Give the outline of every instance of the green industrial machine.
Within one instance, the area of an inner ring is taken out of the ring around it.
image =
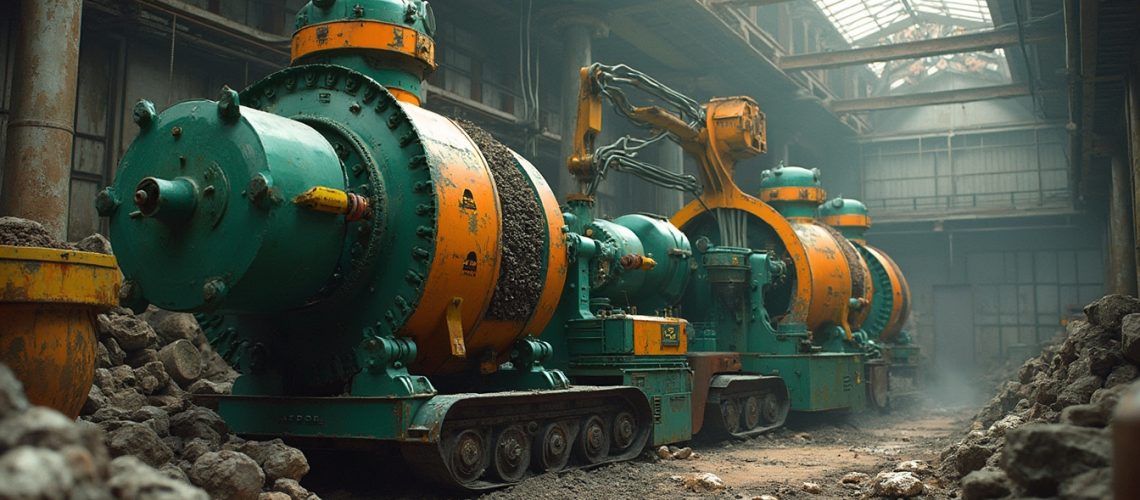
[[[835,198],[822,205],[819,210],[821,221],[836,229],[853,244],[868,269],[873,292],[862,327],[870,355],[874,358],[873,364],[882,367],[879,374],[869,369],[869,377],[873,378],[870,396],[877,406],[884,408],[888,406],[891,399],[913,394],[918,391],[922,377],[921,350],[904,329],[909,313],[911,300],[909,286],[900,268],[885,252],[868,244],[864,233],[872,227],[868,208],[860,201],[847,198]]]
[[[809,243],[805,253],[812,266],[810,275],[802,277],[794,275],[787,249],[775,235],[773,229],[757,218],[745,219],[743,232],[747,247],[717,245],[720,235],[708,225],[689,225],[687,233],[696,239],[694,258],[701,263],[680,307],[681,314],[693,323],[697,332],[690,342],[690,351],[732,351],[741,353],[744,371],[781,377],[788,388],[791,411],[861,410],[865,407],[864,366],[865,355],[855,332],[843,323],[842,310],[833,306],[822,320],[814,317],[815,329],[790,314],[797,279],[816,279],[816,290],[823,288],[824,300],[850,300],[827,290],[851,289],[850,283],[837,283],[850,273],[832,273],[824,270],[839,266],[834,262],[844,255],[834,248],[843,243],[814,221],[816,190],[822,191],[817,172],[795,167],[787,167],[763,172],[762,196],[775,192],[784,198],[770,199],[769,203],[790,223],[798,239]]]
[[[789,411],[857,410],[865,406],[864,358],[859,326],[874,311],[869,274],[848,241],[813,217],[824,196],[817,171],[793,167],[765,171],[760,198],[744,194],[732,181],[732,165],[765,150],[764,117],[755,101],[741,96],[697,103],[626,67],[584,67],[576,147],[568,166],[586,189],[568,194],[563,207],[534,166],[478,128],[420,108],[423,78],[435,68],[433,11],[425,0],[313,0],[298,13],[291,65],[240,92],[225,87],[217,101],[193,100],[159,111],[143,100],[133,110],[139,133],[124,156],[114,181],[95,201],[100,214],[106,216],[123,275],[122,302],[138,311],[150,305],[197,314],[214,347],[242,372],[230,395],[216,397],[218,411],[240,435],[284,438],[305,447],[397,448],[417,473],[441,483],[473,491],[515,483],[529,474],[631,459],[647,446],[685,441],[696,435],[747,437],[782,425]],[[608,220],[595,217],[593,191],[611,166],[699,196],[671,219],[636,213]],[[603,93],[618,104],[622,114],[660,132],[650,141],[628,140],[594,150]],[[639,162],[635,151],[667,136],[702,161],[702,181]],[[651,90],[682,111],[680,117],[657,107],[632,107],[615,84]]]
[[[679,301],[664,303],[676,306],[674,312],[692,322],[689,362],[699,379],[734,365],[741,373],[782,378],[790,397],[792,411],[859,410],[865,406],[863,352],[852,320],[860,316],[869,298],[865,273],[853,248],[837,232],[815,220],[816,208],[825,199],[817,171],[794,167],[764,171],[760,198],[743,193],[733,179],[736,162],[765,152],[765,119],[756,102],[746,97],[717,98],[701,104],[626,66],[593,65],[582,69],[574,152],[568,163],[588,197],[609,171],[624,171],[665,188],[689,191],[696,198],[670,219],[696,245],[689,263],[694,274]],[[737,434],[735,415],[744,415],[745,428],[763,429],[763,417],[784,411],[782,393],[753,380],[749,390],[738,397],[720,397],[738,392],[736,388],[709,389],[708,400],[721,411],[713,420],[728,423],[728,433]],[[699,164],[700,179],[667,171],[638,160],[639,150],[664,138],[677,142]],[[601,99],[606,98],[620,115],[654,133],[644,138],[626,136],[600,148],[593,145],[601,130]],[[669,108],[633,105],[626,91],[635,89],[669,104]],[[632,297],[629,305],[640,310],[654,310],[662,305],[650,294]],[[694,392],[695,405],[704,406],[704,395]]]
[[[433,12],[423,0],[313,0],[298,13],[292,64],[240,92],[225,87],[217,101],[187,100],[160,112],[143,100],[133,110],[139,133],[124,156],[113,183],[95,201],[100,214],[110,219],[111,235],[124,278],[121,300],[136,311],[151,306],[196,313],[214,348],[241,371],[231,395],[216,397],[218,411],[237,434],[285,438],[304,447],[397,448],[421,476],[472,491],[517,482],[529,474],[631,459],[648,445],[688,441],[706,414],[721,418],[721,401],[770,400],[765,422],[735,413],[712,427],[748,434],[781,425],[787,413],[787,393],[779,378],[745,374],[735,365],[696,378],[687,361],[689,323],[670,309],[685,291],[694,269],[689,239],[665,219],[640,215],[595,220],[590,197],[570,197],[567,214],[534,166],[478,128],[419,108],[422,79],[434,69]]]

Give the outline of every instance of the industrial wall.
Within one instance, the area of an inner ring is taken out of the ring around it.
[[[883,111],[873,113],[875,134],[859,139],[862,170],[861,189],[864,200],[880,219],[945,217],[956,214],[996,214],[1033,211],[1059,213],[1074,211],[1069,171],[1068,136],[1062,124],[1044,123],[1036,117],[1031,98],[1020,98]],[[944,91],[980,83],[967,76],[946,74],[922,82],[913,91]]]
[[[1015,361],[1061,332],[1065,321],[1080,312],[1081,307],[1104,294],[1103,239],[1103,222],[1094,217],[1074,217],[1068,218],[1006,219],[959,230],[932,231],[928,229],[873,229],[868,236],[870,242],[894,257],[908,278],[913,293],[913,310],[908,328],[938,365],[963,368],[987,368],[1011,358]]]
[[[222,57],[176,39],[160,39],[150,32],[140,29],[111,30],[108,17],[97,9],[85,5],[83,33],[81,37],[75,118],[75,134],[67,237],[72,240],[105,230],[93,207],[97,191],[110,182],[114,167],[136,133],[131,117],[131,108],[138,99],[150,99],[161,109],[172,103],[191,98],[215,97],[223,85],[241,86],[266,74],[264,66],[250,66],[231,57]],[[3,72],[0,106],[0,133],[6,134],[6,125],[11,103],[11,81],[20,76],[14,74],[14,40],[18,29],[17,12],[0,11],[0,68]],[[0,141],[0,163],[2,159],[4,141]],[[243,2],[225,2],[232,5]]]
[[[1075,205],[1069,167],[1068,134],[1062,126],[1039,121],[1030,99],[1011,99],[876,112],[873,116],[877,134],[859,140],[861,193],[876,223],[868,238],[895,258],[908,277],[915,298],[910,327],[940,366],[984,367],[1021,357],[1063,330],[1063,322],[1085,304],[1104,294],[1106,223],[1098,211]],[[924,82],[927,91],[952,89],[970,83],[964,77],[948,75]]]
[[[920,213],[945,215],[949,214],[1006,211],[1073,211],[1066,150],[1068,133],[1060,126],[1025,126],[1016,128],[970,130],[962,132],[950,131],[911,138],[861,142],[860,155],[864,166],[863,183],[864,202],[882,218],[901,216],[913,217]]]

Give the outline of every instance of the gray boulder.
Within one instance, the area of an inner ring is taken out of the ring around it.
[[[1123,356],[1133,363],[1140,364],[1140,314],[1130,314],[1124,317],[1121,328],[1121,348]]]
[[[204,454],[195,461],[190,471],[189,476],[192,482],[206,490],[212,497],[239,500],[257,500],[265,480],[264,472],[253,459],[243,453],[226,450]]]
[[[1001,465],[1012,480],[1033,495],[1042,496],[1055,495],[1058,487],[1062,482],[1090,470],[1107,466],[1111,452],[1109,437],[1101,430],[1062,424],[1029,424],[1010,431],[1006,434],[1006,443],[1002,456]]]
[[[110,463],[110,479],[107,484],[115,498],[122,500],[209,500],[210,496],[203,490],[187,483],[176,480],[152,468],[134,456],[123,456],[115,459]]]
[[[299,484],[298,481],[291,479],[278,479],[273,484],[273,491],[280,492],[286,494],[292,500],[320,500],[317,496]]]
[[[170,461],[174,456],[173,452],[153,429],[147,425],[131,422],[127,422],[108,433],[105,440],[108,450],[115,456],[129,455],[134,456],[152,467],[160,467]]]
[[[108,255],[113,254],[112,246],[107,238],[100,234],[96,233],[82,239],[74,244],[77,249],[82,251],[99,253]]]
[[[157,341],[157,336],[152,327],[141,319],[132,315],[115,315],[99,314],[97,318],[97,325],[100,336],[108,336],[114,339],[125,352],[131,352],[154,346]]]
[[[1110,467],[1103,467],[1085,472],[1070,479],[1062,484],[1059,490],[1059,496],[1067,500],[1099,500],[1110,499],[1114,496],[1111,488],[1112,480],[1112,473]]]
[[[1082,404],[1067,407],[1063,409],[1060,415],[1060,422],[1083,427],[1091,427],[1100,428],[1107,425],[1112,410],[1098,404]]]
[[[1140,377],[1140,370],[1137,366],[1130,363],[1122,363],[1113,369],[1113,370],[1106,378],[1104,384],[1104,388],[1110,388],[1118,385],[1130,383]]]
[[[83,446],[94,447],[101,439],[96,429],[76,425],[73,420],[52,409],[34,406],[22,413],[8,417],[0,422],[0,452],[21,446],[32,446],[57,450],[70,446]]]
[[[1095,375],[1088,375],[1079,378],[1065,385],[1057,396],[1057,403],[1062,407],[1088,403],[1093,393],[1103,385],[1103,379]]]
[[[1087,305],[1084,309],[1085,314],[1091,324],[1110,330],[1116,330],[1120,328],[1122,318],[1127,315],[1140,312],[1140,300],[1134,297],[1116,294],[1111,294],[1103,297]]]
[[[987,467],[972,472],[963,478],[961,482],[961,496],[963,500],[976,500],[1007,497],[1011,492],[1010,481],[1005,472],[996,468]]]
[[[306,458],[300,450],[286,445],[279,439],[263,442],[253,441],[246,441],[237,450],[253,458],[263,469],[269,482],[273,482],[279,479],[291,479],[299,481],[309,472],[310,468]]]
[[[992,448],[987,447],[976,444],[965,444],[958,448],[954,461],[958,474],[962,476],[966,475],[985,466],[987,461],[994,452]]]
[[[20,446],[0,456],[0,498],[11,499],[66,499],[70,490],[75,486],[76,479],[63,455],[53,450],[28,446]]]
[[[215,446],[221,445],[224,436],[228,435],[228,427],[218,414],[207,408],[192,406],[186,410],[171,417],[170,424],[170,430],[172,434],[188,440],[196,438],[203,439]]]

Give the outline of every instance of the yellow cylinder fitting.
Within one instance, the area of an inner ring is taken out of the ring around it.
[[[319,186],[311,188],[295,197],[293,203],[315,211],[345,215],[347,220],[357,220],[371,216],[368,199],[362,196],[336,189]]]

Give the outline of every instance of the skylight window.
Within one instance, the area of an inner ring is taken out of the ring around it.
[[[815,0],[816,4],[847,41],[854,46],[874,45],[878,38],[919,23],[952,24],[980,28],[993,26],[985,0]]]
[[[911,42],[949,37],[994,28],[986,0],[814,0],[815,4],[849,45],[854,48]],[[945,71],[978,75],[991,80],[1008,81],[1009,77],[1003,50],[950,54],[908,60],[904,59],[871,63],[866,66],[882,80],[890,91],[900,90],[904,86]]]

